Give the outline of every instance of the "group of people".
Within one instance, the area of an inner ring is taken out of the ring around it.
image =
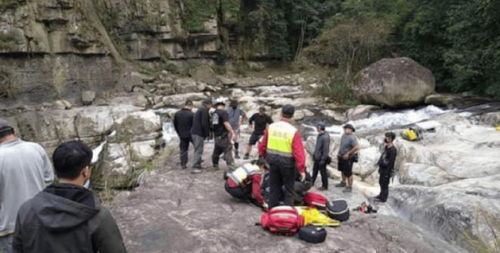
[[[188,161],[189,144],[192,143],[194,150],[194,155],[192,163],[192,173],[202,173],[202,168],[204,145],[206,140],[213,138],[214,142],[214,148],[212,156],[212,164],[214,169],[218,170],[221,155],[229,168],[234,169],[234,159],[240,159],[239,151],[240,127],[247,118],[253,130],[248,143],[244,159],[248,160],[253,146],[259,141],[268,125],[272,123],[271,117],[267,115],[265,107],[260,107],[258,112],[253,115],[248,119],[244,111],[239,108],[237,100],[231,100],[228,108],[226,110],[226,103],[222,98],[214,101],[208,100],[203,101],[201,107],[194,113],[192,112],[193,108],[193,102],[188,99],[182,109],[175,113],[173,120],[173,124],[180,140],[180,163],[182,168],[187,169]]]
[[[304,183],[308,175],[305,164],[306,160],[305,151],[300,133],[292,123],[295,108],[291,105],[285,105],[282,109],[280,121],[271,124],[265,129],[262,140],[259,144],[259,163],[254,166],[254,170],[243,169],[246,165],[242,166],[242,171],[235,171],[240,176],[245,175],[249,177],[236,180],[234,175],[228,177],[226,184],[226,190],[232,195],[239,198],[251,199],[267,208],[272,208],[279,205],[286,205],[290,206],[294,204],[294,197],[301,193],[297,188],[297,181]],[[355,132],[354,125],[347,124],[343,127],[344,133],[341,137],[337,158],[338,162],[337,167],[341,174],[341,182],[335,186],[344,188],[343,192],[348,193],[352,192],[353,180],[353,164],[357,161],[360,148]],[[321,174],[322,185],[318,190],[328,190],[327,164],[331,163],[330,150],[330,137],[324,124],[318,124],[318,134],[313,155],[314,166],[310,185],[314,185],[318,175]],[[379,183],[381,190],[379,195],[375,197],[376,201],[387,202],[389,181],[393,173],[397,151],[393,143],[396,136],[393,132],[387,132],[384,139],[385,147],[378,162],[380,177]],[[269,175],[269,198],[262,197],[264,177],[260,174]]]
[[[118,226],[109,212],[86,186],[92,174],[92,150],[81,141],[71,141],[63,143],[54,150],[51,160],[39,144],[24,141],[17,137],[15,130],[6,120],[0,119],[0,253],[23,252],[109,252],[118,253],[126,251]],[[180,160],[182,168],[187,168],[189,143],[194,145],[193,173],[200,173],[205,140],[213,136],[214,142],[212,161],[214,168],[218,169],[219,158],[223,155],[227,165],[233,170],[227,174],[226,190],[236,197],[253,199],[255,203],[266,208],[272,208],[279,205],[293,205],[297,196],[311,188],[320,173],[322,180],[321,190],[328,190],[327,164],[331,163],[330,150],[330,137],[324,124],[318,124],[318,134],[313,158],[314,162],[312,178],[306,171],[306,154],[300,133],[291,122],[296,109],[291,105],[283,105],[280,121],[273,123],[263,106],[248,120],[253,129],[244,158],[248,159],[253,145],[258,144],[259,159],[234,169],[233,146],[235,156],[239,157],[239,133],[241,124],[247,119],[246,114],[239,108],[236,100],[232,100],[227,111],[223,100],[214,101],[206,100],[196,112],[192,113],[193,103],[187,100],[185,106],[174,115],[174,126],[180,138]],[[353,184],[352,168],[360,149],[353,125],[346,124],[337,155],[338,167],[342,174],[342,180],[336,186],[345,188],[343,192],[351,192]],[[378,162],[381,192],[375,199],[384,203],[387,199],[389,182],[393,172],[397,151],[394,145],[395,133],[387,132],[384,139],[385,147]]]
[[[6,120],[0,119],[0,253],[73,252],[86,252],[117,253],[126,252],[119,228],[108,210],[102,206],[92,192],[84,186],[90,178],[92,173],[91,163],[93,152],[84,143],[77,141],[64,142],[56,148],[52,157],[52,162],[43,148],[38,144],[31,142],[24,141],[17,137],[15,130]],[[57,178],[57,183],[54,178],[54,171]]]

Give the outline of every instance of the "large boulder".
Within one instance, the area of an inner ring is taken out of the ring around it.
[[[402,107],[416,105],[420,104],[424,102],[425,97],[433,93],[435,89],[435,80],[431,71],[413,60],[409,58],[385,58],[369,66],[361,71],[359,82],[353,88],[356,95],[363,103],[376,104],[392,107]]]

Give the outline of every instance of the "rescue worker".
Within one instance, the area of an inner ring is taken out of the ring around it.
[[[212,128],[214,136],[214,148],[212,157],[212,161],[214,170],[219,170],[219,165],[218,165],[221,154],[224,154],[224,159],[227,165],[231,169],[233,169],[234,163],[234,159],[232,155],[232,142],[236,135],[229,121],[228,113],[225,109],[225,105],[224,101],[220,99],[216,101],[215,106],[216,110],[212,114]]]
[[[353,181],[352,170],[353,165],[354,161],[354,157],[358,152],[360,148],[358,141],[355,135],[354,136],[355,128],[350,124],[346,124],[344,127],[344,133],[341,138],[340,146],[338,154],[338,168],[342,173],[342,181],[335,187],[345,187],[344,192],[348,193],[352,192]]]
[[[16,222],[16,216],[21,205],[41,191],[54,180],[54,175],[51,163],[49,158],[43,147],[36,143],[24,141],[17,137],[14,129],[10,123],[4,119],[0,119],[0,252],[4,253],[8,253],[12,252],[12,243]]]
[[[317,137],[316,144],[313,156],[314,162],[312,181],[313,186],[314,185],[319,171],[321,174],[322,187],[318,190],[328,190],[328,178],[326,166],[327,166],[327,160],[329,159],[330,145],[330,138],[329,133],[325,131],[326,127],[324,123],[320,123],[318,126],[318,131],[319,133]]]
[[[204,142],[206,138],[210,136],[210,116],[209,111],[212,106],[212,102],[210,100],[206,100],[202,102],[202,106],[198,109],[194,116],[193,121],[193,125],[191,129],[192,139],[193,141],[194,151],[193,168],[192,173],[201,173],[201,166],[204,147]]]
[[[234,99],[230,101],[230,106],[227,110],[228,115],[229,117],[229,121],[232,127],[236,134],[235,138],[234,139],[234,149],[235,157],[236,159],[240,159],[239,152],[239,142],[240,130],[240,126],[247,118],[246,113],[238,107],[238,100]]]
[[[236,198],[243,199],[247,199],[259,206],[265,207],[264,199],[261,192],[261,186],[264,174],[268,167],[267,163],[262,159],[245,164],[232,172],[227,174],[225,186],[225,190],[231,195]]]
[[[386,202],[388,197],[389,191],[389,187],[390,179],[394,172],[394,167],[397,154],[397,150],[394,145],[394,141],[397,136],[392,132],[385,133],[384,144],[385,142],[384,150],[378,162],[379,168],[379,183],[381,190],[379,195],[375,197],[375,200],[381,202]]]
[[[306,167],[305,172],[305,180],[300,180],[300,174],[297,174],[294,184],[294,190],[293,199],[294,205],[303,205],[303,198],[305,194],[309,191],[312,186],[312,179],[310,173],[308,173]],[[261,185],[261,191],[264,198],[264,202],[268,204],[270,195],[269,170],[264,173],[263,179]],[[283,201],[283,196],[281,196],[279,201]]]
[[[249,124],[253,127],[253,131],[250,137],[245,156],[244,157],[245,160],[248,160],[253,146],[260,140],[269,124],[273,123],[273,122],[270,116],[266,114],[266,108],[264,107],[260,107],[259,112],[252,115],[249,120]]]
[[[189,144],[192,143],[191,130],[193,125],[193,121],[194,113],[192,112],[193,104],[192,100],[187,100],[183,108],[175,113],[173,123],[176,132],[179,137],[180,143],[179,142],[181,169],[187,169],[188,156]]]
[[[300,181],[305,180],[305,152],[300,134],[296,128],[291,123],[295,110],[294,106],[287,104],[282,109],[282,117],[280,121],[272,124],[265,131],[262,141],[259,145],[259,155],[266,158],[270,166],[270,186],[269,209],[279,205],[280,197],[283,196],[284,205],[293,205],[293,200],[294,184],[297,171],[300,175]]]

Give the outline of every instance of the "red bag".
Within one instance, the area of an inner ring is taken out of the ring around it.
[[[320,193],[316,192],[307,192],[304,196],[303,200],[306,206],[315,207],[322,210],[326,209],[326,206],[329,201],[327,197]]]
[[[289,206],[279,206],[271,209],[262,215],[260,224],[263,228],[268,230],[272,233],[282,235],[291,236],[297,233],[300,228],[304,226],[304,218],[299,214],[297,209],[293,207]]]

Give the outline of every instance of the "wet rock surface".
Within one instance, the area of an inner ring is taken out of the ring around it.
[[[462,252],[462,250],[443,241],[413,224],[394,217],[381,214],[371,215],[352,213],[351,219],[339,228],[328,228],[328,237],[325,243],[314,245],[303,242],[296,237],[275,236],[255,225],[262,213],[261,209],[250,204],[233,199],[224,190],[221,171],[206,171],[198,175],[193,175],[187,170],[181,170],[176,165],[178,157],[171,157],[165,166],[147,177],[144,184],[133,191],[120,193],[113,203],[112,212],[119,225],[129,252],[301,252]],[[349,196],[343,196],[337,188],[325,194],[333,198],[346,197],[353,208],[353,204],[366,199],[356,192]],[[210,152],[208,147],[205,158],[205,166],[209,166],[208,160]]]

